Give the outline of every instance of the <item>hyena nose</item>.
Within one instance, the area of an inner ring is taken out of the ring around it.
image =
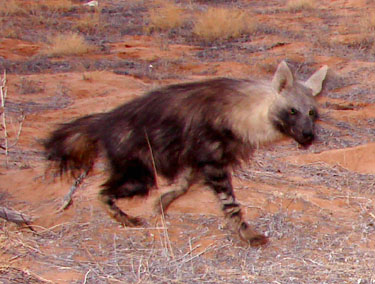
[[[309,130],[307,132],[306,130],[302,132],[303,137],[308,141],[312,141],[314,138],[314,134],[313,132]]]

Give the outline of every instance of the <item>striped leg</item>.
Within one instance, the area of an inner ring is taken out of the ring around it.
[[[222,205],[222,209],[226,217],[234,228],[238,231],[241,238],[245,241],[249,242],[251,246],[258,246],[263,245],[267,243],[267,238],[253,230],[243,219],[242,213],[239,204],[235,201],[235,197],[233,191],[231,180],[231,175],[228,170],[221,166],[219,163],[215,164],[211,163],[204,166],[203,168],[206,184],[212,188],[217,195]]]
[[[174,189],[163,194],[160,197],[157,201],[154,207],[155,207],[155,211],[160,214],[160,213],[165,212],[171,203],[186,193],[195,181],[195,176],[193,173],[192,169],[189,169],[185,171],[185,172],[182,176],[179,183],[177,184],[179,185],[177,189]]]

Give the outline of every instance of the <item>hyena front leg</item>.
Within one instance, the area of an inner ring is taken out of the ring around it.
[[[258,246],[263,245],[267,243],[267,238],[263,235],[258,233],[251,228],[243,219],[241,209],[239,205],[236,201],[233,191],[230,172],[224,167],[219,164],[207,164],[203,169],[206,184],[212,188],[218,197],[221,202],[223,211],[226,217],[234,228],[238,231],[241,238],[245,241],[249,242],[251,246]]]
[[[195,181],[195,173],[194,175],[192,168],[188,168],[182,175],[178,183],[178,188],[174,189],[163,194],[157,200],[154,207],[156,212],[160,214],[160,213],[165,212],[171,203],[186,193]]]

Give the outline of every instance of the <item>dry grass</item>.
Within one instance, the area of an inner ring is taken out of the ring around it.
[[[9,0],[7,1],[2,1],[0,5],[0,15],[4,16],[8,16],[12,15],[21,14],[25,13],[26,11],[22,6],[20,2],[15,0]]]
[[[166,1],[161,2],[159,7],[151,9],[149,13],[149,24],[147,28],[147,32],[158,31],[162,31],[174,29],[180,27],[184,24],[186,17],[184,14],[184,10],[177,6],[173,3]]]
[[[38,14],[43,10],[56,13],[57,12],[66,12],[71,10],[74,6],[71,0],[49,0],[33,1],[29,3],[25,3],[24,1],[16,0],[10,0],[8,1],[2,1],[0,7],[0,15],[5,16],[17,15],[24,14],[29,14],[34,15]]]
[[[85,14],[76,21],[74,26],[78,31],[86,33],[93,33],[99,29],[100,27],[100,12],[96,10],[95,9],[95,13],[87,14]]]
[[[255,22],[249,14],[245,12],[238,9],[220,8],[215,8],[211,7],[206,12],[201,14],[197,17],[195,25],[193,30],[194,34],[203,40],[209,42],[217,40],[224,40],[232,38],[237,38],[245,34],[249,34],[255,31],[256,27]]]
[[[46,9],[51,12],[65,12],[69,11],[73,8],[73,4],[71,0],[44,0],[36,3],[36,5],[43,9],[43,8]]]
[[[82,55],[94,50],[95,48],[91,45],[86,42],[83,36],[76,33],[68,33],[64,34],[59,34],[51,37],[49,41],[50,43],[47,47],[41,50],[41,54],[53,57],[57,57],[67,55]]]
[[[311,10],[316,8],[316,4],[315,0],[289,0],[286,5],[288,10],[292,12],[298,12],[304,10]]]
[[[104,71],[94,71],[92,72],[84,72],[82,75],[82,80],[90,82],[96,82],[105,77],[106,75]]]
[[[375,12],[371,12],[361,19],[359,24],[360,24],[361,31],[366,32],[374,32],[375,30]]]
[[[8,26],[10,27],[3,28],[0,32],[1,35],[6,38],[20,38],[21,33],[19,29],[18,29],[13,26]]]
[[[223,229],[224,221],[219,212],[212,215],[193,213],[211,207],[215,199],[203,200],[187,214],[189,203],[171,210],[165,218],[157,222],[145,213],[150,228],[121,228],[96,206],[90,193],[102,177],[94,176],[87,183],[87,189],[77,192],[77,201],[70,211],[59,215],[51,213],[48,222],[43,219],[38,222],[50,228],[36,227],[37,234],[0,219],[0,247],[2,254],[0,261],[0,283],[56,283],[64,280],[71,283],[266,283],[375,283],[373,264],[375,260],[374,174],[362,174],[321,163],[296,165],[283,159],[288,156],[320,153],[333,149],[341,149],[374,141],[374,119],[368,109],[367,102],[374,103],[373,53],[361,48],[373,34],[370,13],[363,17],[363,10],[357,8],[348,10],[348,15],[340,14],[345,7],[324,10],[327,29],[319,24],[300,32],[299,42],[309,40],[319,36],[324,44],[315,44],[313,51],[307,50],[302,59],[293,61],[295,67],[304,70],[328,61],[333,74],[327,82],[328,91],[323,95],[321,123],[318,124],[319,140],[305,153],[290,142],[256,152],[250,168],[236,173],[235,191],[247,217],[253,226],[270,236],[270,244],[263,248],[253,249],[240,242],[236,233]],[[272,73],[281,56],[292,58],[302,52],[278,44],[293,42],[294,38],[284,39],[288,34],[266,26],[263,33],[258,27],[254,41],[219,47],[200,47],[190,62],[190,55],[179,61],[175,59],[161,59],[152,63],[154,67],[151,74],[148,61],[139,58],[115,59],[69,58],[62,60],[50,60],[45,56],[20,61],[4,59],[5,67],[14,68],[10,82],[13,87],[12,76],[19,76],[25,72],[33,74],[43,73],[47,70],[61,71],[61,63],[78,63],[73,71],[81,72],[81,67],[88,62],[91,70],[98,68],[124,75],[136,77],[137,86],[130,84],[132,95],[152,86],[171,81],[168,76],[182,76],[172,81],[191,79],[191,75],[200,76],[221,75],[217,62],[251,62],[255,74]],[[8,128],[11,140],[17,136],[17,126],[12,120],[17,106],[32,110],[34,118],[27,121],[21,142],[9,152],[10,171],[3,169],[2,173],[6,180],[11,180],[16,173],[13,165],[29,163],[31,170],[24,172],[28,175],[39,172],[41,157],[30,140],[39,134],[37,130],[43,122],[51,119],[51,111],[68,107],[62,114],[68,119],[77,113],[76,105],[71,107],[80,89],[100,82],[101,71],[82,73],[81,87],[51,89],[40,84],[39,77],[17,81],[20,95],[7,100]],[[119,7],[123,9],[121,13],[102,13],[103,33],[110,42],[121,41],[111,35],[142,32],[143,18],[148,8],[145,1],[129,10],[122,7],[129,1],[106,1],[112,12]],[[36,15],[44,20],[43,26],[22,21],[30,17],[7,17],[4,21],[14,21],[14,25],[7,24],[7,28],[29,37],[34,33],[59,32],[60,28],[73,27],[78,17],[85,18],[85,14],[80,11],[72,17],[66,17],[64,13],[56,13],[58,25],[45,24],[53,16],[47,9],[39,6]],[[31,198],[16,194],[7,198],[18,209],[29,208],[31,215],[38,215],[57,205],[56,199],[60,194],[43,194],[45,185],[38,186],[38,175],[26,176],[20,185],[36,190],[36,196]],[[189,1],[196,12],[215,5],[214,1]],[[99,96],[108,96],[108,103],[119,96],[114,85],[112,90],[104,89],[97,92]],[[37,96],[22,95],[36,92],[40,88],[45,89],[42,104],[34,100]],[[256,1],[258,11],[264,11],[271,5],[266,1]],[[284,13],[289,21],[303,22],[304,18]],[[268,25],[276,26],[277,12],[269,15]],[[269,34],[276,40],[269,46],[261,40]],[[52,83],[62,77],[52,74],[43,74]],[[190,71],[186,66],[196,64],[208,67]],[[119,31],[118,23],[129,23],[129,30]],[[286,9],[285,1],[278,1],[277,10]],[[97,29],[90,22],[86,27],[82,23],[82,30]],[[361,118],[350,119],[353,111],[361,114]],[[22,55],[22,50],[14,46],[13,54]],[[53,115],[52,125],[63,119]],[[220,1],[222,5],[236,5],[242,1],[231,3]],[[348,108],[335,108],[337,101]],[[306,62],[311,52],[315,61]],[[3,183],[4,192],[13,192]],[[190,29],[177,29],[179,35]],[[181,66],[186,73],[175,72]],[[1,130],[1,146],[5,143]],[[5,161],[5,155],[0,155],[1,161]],[[325,44],[332,39],[332,44]]]

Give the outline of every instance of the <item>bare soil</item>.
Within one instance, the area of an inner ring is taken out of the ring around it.
[[[257,32],[240,38],[208,43],[202,41],[192,33],[192,20],[182,27],[166,32],[146,33],[148,11],[156,5],[153,1],[132,1],[104,0],[99,2],[101,26],[81,33],[99,49],[86,55],[51,58],[38,53],[46,44],[48,34],[76,29],[74,23],[79,17],[93,12],[80,1],[74,1],[75,8],[66,12],[2,15],[0,39],[0,72],[7,71],[7,99],[1,113],[5,112],[9,151],[6,156],[3,122],[0,134],[0,206],[15,209],[33,218],[33,230],[4,220],[0,220],[0,283],[363,283],[375,283],[375,127],[375,63],[374,30],[363,31],[360,27],[365,15],[375,12],[375,1],[355,0],[318,1],[318,8],[293,12],[287,9],[284,1],[175,1],[191,14],[213,5],[246,9],[252,12],[258,24]],[[74,180],[54,178],[48,170],[40,143],[58,124],[90,113],[107,111],[158,86],[220,76],[240,78],[271,78],[280,60],[286,60],[301,79],[305,79],[315,70],[326,63],[330,69],[324,90],[318,98],[321,116],[318,125],[318,141],[308,149],[302,149],[289,139],[258,150],[243,168],[235,173],[234,183],[237,199],[243,205],[245,216],[252,225],[269,236],[270,244],[254,250],[239,239],[236,233],[228,229],[215,196],[204,188],[196,187],[170,207],[165,216],[153,215],[153,204],[161,192],[173,186],[162,181],[160,190],[154,191],[146,198],[120,201],[119,206],[131,214],[144,218],[149,224],[142,228],[124,228],[108,217],[97,200],[97,194],[107,174],[105,161],[99,161],[94,171],[74,194],[73,203],[66,211],[57,211]]]

